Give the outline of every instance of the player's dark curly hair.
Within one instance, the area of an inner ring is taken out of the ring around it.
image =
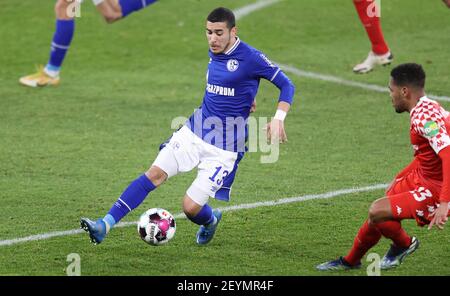
[[[215,23],[216,22],[226,22],[227,24],[228,29],[235,27],[236,23],[234,14],[230,9],[222,7],[219,7],[215,9],[207,16],[207,21]]]
[[[414,63],[406,63],[396,66],[391,72],[391,76],[395,84],[399,86],[408,86],[423,89],[425,85],[426,74],[421,65]]]

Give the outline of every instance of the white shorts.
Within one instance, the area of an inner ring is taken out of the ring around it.
[[[202,206],[208,202],[209,197],[227,201],[229,200],[232,183],[233,183],[238,163],[243,156],[243,153],[233,152],[224,150],[207,143],[197,136],[187,127],[184,126],[174,133],[167,144],[162,148],[152,165],[156,166],[166,172],[169,178],[183,172],[188,172],[198,166],[198,173],[196,178],[186,193],[193,201]]]

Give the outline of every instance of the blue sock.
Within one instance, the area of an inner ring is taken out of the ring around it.
[[[132,210],[141,204],[148,194],[157,187],[149,180],[145,174],[144,174],[132,182],[122,194],[120,197],[111,208],[106,216],[105,216],[104,220],[109,223],[112,223],[111,227],[122,219],[126,215]]]
[[[75,28],[75,20],[62,20],[58,19],[56,22],[56,28],[55,33],[52,40],[50,56],[48,63],[46,68],[51,71],[59,71],[69,47],[72,40]]]
[[[205,204],[200,211],[195,217],[188,217],[191,221],[199,225],[207,225],[213,222],[215,217],[214,217],[212,209],[208,204]]]
[[[126,16],[135,11],[136,11],[140,10],[157,1],[158,0],[119,0],[119,5],[121,6],[122,12],[122,17],[126,17]]]
[[[113,228],[116,223],[115,219],[114,218],[111,214],[107,214],[103,219],[103,221],[109,225],[110,229]]]

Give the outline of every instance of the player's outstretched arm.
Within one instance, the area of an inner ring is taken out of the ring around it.
[[[450,8],[450,0],[443,0],[443,1],[448,8]]]
[[[448,207],[449,203],[447,202],[440,202],[440,205],[437,210],[429,215],[429,217],[433,217],[428,227],[429,231],[433,226],[434,224],[438,229],[443,230],[444,226],[448,220],[448,211],[449,211]]]
[[[271,82],[280,90],[280,94],[278,102],[277,110],[275,114],[274,118],[271,122],[267,124],[267,139],[269,143],[274,143],[278,142],[283,143],[287,142],[287,137],[284,126],[284,120],[288,112],[293,101],[295,90],[295,86],[287,76],[279,68]]]
[[[274,117],[271,122],[268,123],[266,127],[267,133],[267,138],[268,142],[273,143],[280,142],[278,143],[283,143],[287,142],[287,135],[284,126],[284,120],[290,108],[290,104],[281,100],[278,104],[277,110]]]
[[[441,159],[442,163],[442,169],[443,175],[442,188],[439,200],[440,200],[440,204],[438,208],[434,212],[429,215],[430,219],[432,216],[432,219],[428,227],[430,229],[435,225],[439,229],[443,229],[444,226],[448,219],[449,206],[450,198],[450,146],[448,146],[441,150],[438,155]]]

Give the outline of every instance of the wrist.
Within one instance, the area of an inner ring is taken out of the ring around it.
[[[277,110],[275,114],[274,119],[281,120],[279,121],[284,121],[287,114],[288,113],[280,109],[277,109]]]

